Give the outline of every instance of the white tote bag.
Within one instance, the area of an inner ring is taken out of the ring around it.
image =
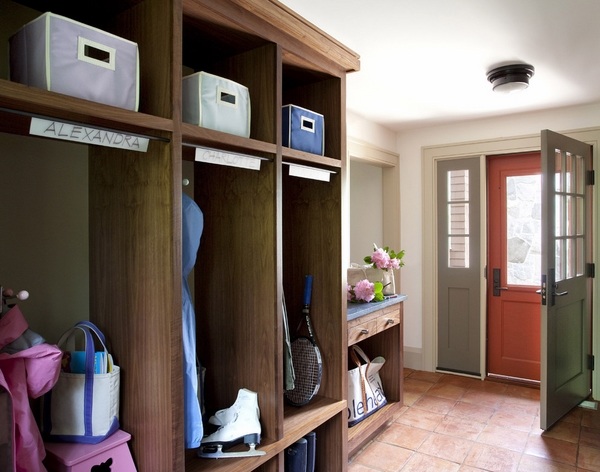
[[[57,382],[44,399],[44,416],[43,427],[46,438],[69,442],[95,444],[100,442],[115,432],[119,427],[119,408],[120,368],[112,363],[112,359],[106,348],[104,336],[100,330],[90,322],[82,321],[63,334],[57,344],[62,349],[69,339],[79,331],[85,335],[85,349],[81,356],[81,368],[85,373],[65,372],[74,366],[74,355],[79,352],[71,352],[63,358],[63,364],[69,364],[69,368],[64,365]],[[95,353],[94,334],[104,349]]]
[[[385,362],[384,358],[379,356],[371,360],[358,345],[352,345],[350,353],[351,358],[356,367],[348,371],[348,424],[350,427],[355,425],[369,416],[382,407],[387,403],[379,373]]]

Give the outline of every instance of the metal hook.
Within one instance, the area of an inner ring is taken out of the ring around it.
[[[0,288],[2,292],[2,302],[4,303],[6,300],[11,299],[17,299],[21,301],[23,301],[29,298],[29,292],[25,290],[20,291],[15,294],[13,289],[2,289],[2,287],[0,287]]]

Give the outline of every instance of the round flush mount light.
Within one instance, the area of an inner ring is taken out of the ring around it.
[[[512,64],[495,68],[488,72],[487,77],[488,81],[492,83],[494,92],[509,93],[526,89],[529,84],[529,80],[534,74],[535,70],[533,66],[528,64]]]

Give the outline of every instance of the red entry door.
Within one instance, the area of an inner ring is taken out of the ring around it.
[[[488,157],[488,254],[487,277],[487,374],[492,377],[527,380],[540,382],[540,312],[541,300],[539,292],[541,280],[541,240],[542,222],[541,199],[541,160],[539,152]]]

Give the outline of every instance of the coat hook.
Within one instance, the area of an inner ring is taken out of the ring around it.
[[[22,301],[28,299],[29,297],[29,292],[25,290],[21,290],[15,294],[13,289],[3,289],[2,292],[2,297],[3,301],[7,299],[15,298]]]

